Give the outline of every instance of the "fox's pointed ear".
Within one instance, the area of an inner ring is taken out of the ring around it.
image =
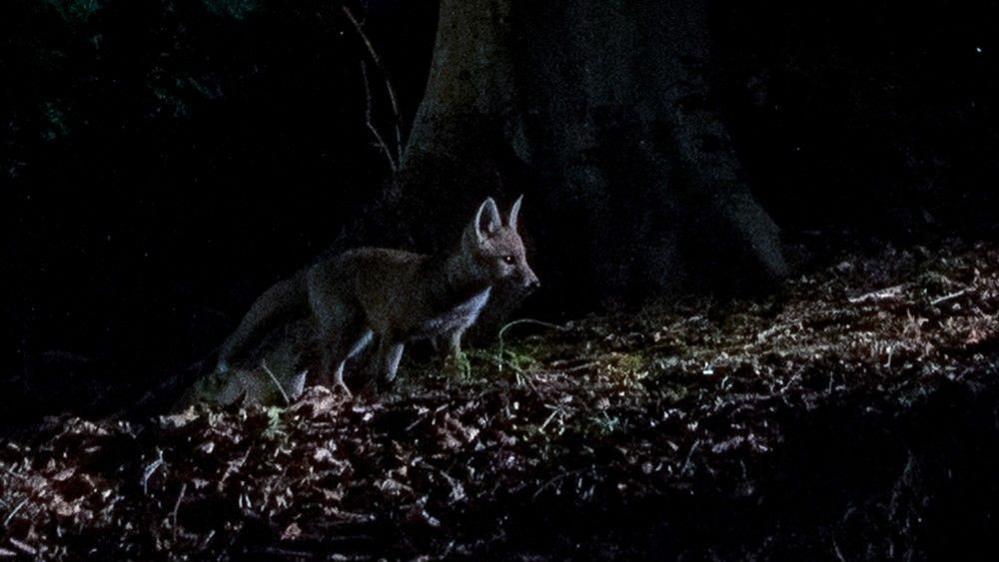
[[[476,235],[477,239],[481,241],[499,229],[501,225],[501,220],[498,208],[494,200],[489,196],[480,206],[478,210],[471,226]]]
[[[513,205],[510,211],[508,218],[508,227],[514,231],[517,231],[518,220],[518,216],[520,211],[521,205],[523,199],[523,195],[520,195]]]

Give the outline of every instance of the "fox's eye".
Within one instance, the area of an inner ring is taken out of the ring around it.
[[[511,255],[506,255],[508,256],[503,256],[502,260],[507,264],[511,264],[511,265],[515,263],[515,257]]]

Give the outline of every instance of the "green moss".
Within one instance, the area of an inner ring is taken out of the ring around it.
[[[45,118],[45,124],[40,133],[43,140],[47,142],[51,142],[66,136],[69,130],[66,120],[66,114],[57,102],[47,101],[42,103],[41,110]]]
[[[283,417],[286,408],[276,407],[269,407],[266,409],[267,421],[267,425],[262,434],[267,439],[275,440],[287,436],[286,426]]]
[[[258,0],[205,0],[205,6],[213,13],[217,15],[238,19],[242,19],[259,8],[260,4]]]
[[[81,22],[85,21],[104,7],[106,0],[44,0],[45,3],[51,6],[66,20],[76,22]]]

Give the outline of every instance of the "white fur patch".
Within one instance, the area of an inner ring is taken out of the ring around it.
[[[440,335],[461,328],[466,328],[476,321],[482,309],[487,304],[492,288],[488,288],[444,313],[421,324],[418,336],[429,337]]]

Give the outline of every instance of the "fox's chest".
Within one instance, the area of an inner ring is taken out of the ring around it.
[[[491,292],[488,288],[467,300],[419,324],[414,335],[418,337],[432,337],[470,326],[476,321],[482,309],[488,301]]]

